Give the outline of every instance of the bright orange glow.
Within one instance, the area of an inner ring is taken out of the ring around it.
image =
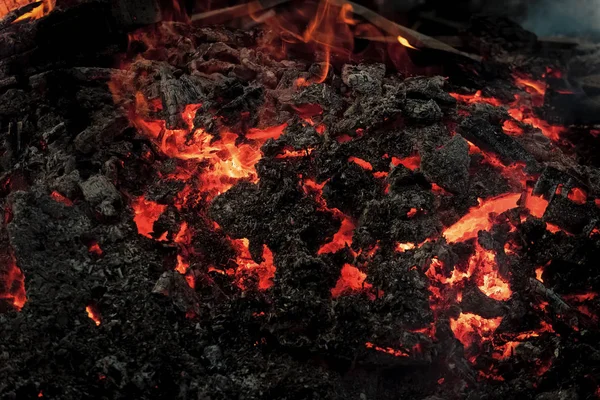
[[[2,276],[0,274],[0,280],[2,284],[0,287],[0,299],[9,300],[15,308],[20,311],[27,301],[25,286],[25,276],[17,265],[15,260],[11,257],[9,266],[5,271],[6,275]]]
[[[51,197],[56,201],[66,205],[67,206],[73,206],[73,202],[69,199],[58,192],[57,191],[53,191],[51,194]]]
[[[29,21],[41,18],[49,13],[53,10],[55,6],[56,0],[40,0],[43,2],[41,4],[30,11],[22,15],[13,21],[12,24],[24,21]],[[10,12],[26,5],[32,3],[37,0],[13,0],[10,9],[8,8],[6,3],[3,3],[0,7],[0,18],[4,17],[4,16]]]
[[[499,214],[517,206],[520,194],[511,193],[484,200],[476,207],[471,208],[468,213],[453,225],[444,230],[443,235],[449,243],[453,243],[468,240],[476,237],[479,230],[487,230],[491,228],[492,224],[489,218],[492,213]]]
[[[543,198],[538,196],[534,196],[531,189],[529,189],[526,195],[524,205],[525,208],[528,209],[531,215],[537,218],[542,218],[545,212],[548,205],[548,201]]]
[[[345,216],[342,220],[341,225],[338,231],[334,236],[331,241],[325,244],[318,250],[318,254],[322,254],[333,253],[337,251],[342,249],[347,246],[351,246],[352,242],[353,233],[356,226],[352,220]]]
[[[542,278],[544,270],[544,267],[539,267],[535,270],[536,278],[537,280],[542,283],[544,282]]]
[[[392,157],[392,158],[391,162],[393,166],[403,165],[405,167],[411,170],[414,170],[420,167],[421,158],[420,155],[416,154],[414,155],[410,156],[400,159],[402,158]]]
[[[450,95],[460,102],[468,104],[482,103],[486,103],[497,107],[503,105],[498,99],[492,98],[486,98],[482,96],[481,90],[478,90],[475,94],[471,95],[466,95],[454,93],[450,93]]]
[[[480,343],[490,338],[502,321],[502,317],[487,319],[472,313],[460,313],[458,319],[450,318],[450,326],[456,338],[468,349],[473,343]]]
[[[511,120],[506,120],[503,124],[503,131],[507,134],[511,136],[519,136],[523,135],[524,131],[523,130],[515,121]]]
[[[399,43],[403,46],[411,49],[418,50],[417,48],[411,45],[407,39],[401,36],[398,36],[397,39]]]
[[[269,289],[273,284],[273,280],[276,269],[273,262],[273,255],[269,248],[265,245],[263,247],[263,261],[258,265],[252,258],[249,249],[249,240],[244,238],[231,241],[238,254],[236,261],[238,267],[236,271],[237,282],[236,283],[239,288],[243,290],[247,290],[246,280],[245,275],[249,273],[256,276],[258,279],[258,288],[261,290]]]
[[[370,342],[366,342],[365,344],[366,348],[375,350],[377,351],[386,353],[392,355],[396,357],[409,357],[409,354],[401,350],[395,349],[388,347],[384,348],[377,346]]]
[[[137,197],[131,205],[134,211],[134,221],[136,224],[138,229],[138,233],[149,238],[153,238],[151,234],[153,231],[153,224],[165,210],[167,206],[158,204],[158,203],[145,199],[144,196]]]
[[[409,218],[413,218],[418,212],[419,211],[415,208],[412,208],[408,211],[407,216]]]
[[[352,162],[358,165],[362,168],[366,170],[371,171],[373,170],[372,164],[362,159],[355,157],[351,157],[347,160],[350,162]]]
[[[396,251],[399,252],[404,252],[406,251],[415,249],[416,247],[414,243],[397,243],[396,246]]]
[[[581,205],[586,203],[587,201],[587,196],[586,192],[579,188],[576,187],[571,189],[568,193],[568,198],[575,203]]]
[[[245,136],[246,138],[254,140],[262,140],[266,141],[268,139],[278,139],[283,133],[288,124],[285,123],[280,125],[264,129],[251,128]]]
[[[373,286],[365,281],[367,275],[350,264],[345,264],[341,270],[341,274],[335,286],[331,291],[332,297],[336,298],[342,295],[363,290],[370,290]]]
[[[515,82],[516,84],[526,88],[529,91],[541,96],[545,96],[546,90],[546,84],[542,82],[522,77],[515,76]]]
[[[483,248],[477,243],[475,254],[469,260],[469,271],[475,271],[477,286],[487,296],[496,300],[505,301],[511,297],[512,293],[508,283],[499,275],[494,252]]]
[[[340,20],[344,23],[348,25],[355,25],[359,22],[358,21],[353,19],[351,15],[353,12],[353,6],[349,3],[345,3],[341,6],[340,15]]]
[[[98,326],[101,324],[101,320],[99,315],[95,309],[91,306],[87,306],[85,310],[86,310],[88,317],[93,320],[96,325]]]

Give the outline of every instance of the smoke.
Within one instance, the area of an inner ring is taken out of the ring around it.
[[[596,37],[600,36],[600,0],[541,0],[535,2],[529,7],[527,16],[522,22],[524,28],[529,30],[540,36],[591,36]]]

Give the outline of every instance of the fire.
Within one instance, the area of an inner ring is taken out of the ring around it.
[[[401,36],[398,36],[397,39],[399,43],[403,46],[411,49],[418,50],[417,48],[411,45],[407,39]]]
[[[333,253],[347,246],[351,246],[352,242],[353,233],[356,226],[352,220],[348,217],[344,216],[342,220],[341,225],[338,231],[334,236],[331,241],[325,244],[318,250],[318,254],[322,254]]]
[[[41,0],[41,4],[37,6],[30,11],[26,13],[15,19],[12,23],[16,23],[24,21],[29,21],[39,19],[48,14],[55,8],[56,0]],[[7,14],[12,11],[25,6],[40,0],[13,0],[11,6],[8,6],[5,1],[0,7],[0,18],[2,18]]]
[[[502,105],[502,102],[497,99],[493,98],[487,98],[482,96],[482,91],[478,90],[472,95],[466,95],[454,93],[449,94],[456,99],[456,100],[466,104],[485,103],[498,107]]]
[[[88,247],[88,252],[91,254],[93,254],[99,257],[103,255],[103,251],[102,250],[97,242],[92,242]]]
[[[231,241],[238,254],[236,261],[238,267],[236,274],[238,277],[237,283],[241,290],[245,290],[246,288],[244,274],[249,273],[256,275],[259,279],[258,286],[259,290],[266,290],[273,286],[273,280],[276,269],[273,262],[273,255],[270,249],[265,244],[263,247],[263,261],[258,265],[252,258],[249,249],[249,240],[244,238]]]
[[[393,166],[403,165],[405,167],[411,170],[414,170],[420,167],[421,158],[420,155],[416,154],[414,155],[403,158],[392,157],[392,158],[391,162]]]
[[[546,91],[546,87],[545,83],[522,77],[515,76],[515,83],[520,86],[525,87],[529,91],[541,96],[545,96]]]
[[[344,294],[351,292],[355,292],[363,290],[368,291],[372,289],[372,285],[366,282],[365,283],[366,275],[357,268],[349,264],[345,264],[342,268],[340,276],[335,287],[331,291],[332,297],[336,298]]]
[[[99,315],[98,313],[93,306],[89,305],[88,304],[85,309],[89,318],[93,320],[97,327],[98,326],[101,324],[101,320]]]
[[[528,209],[529,213],[533,216],[537,218],[542,218],[545,212],[548,205],[548,201],[543,198],[538,196],[534,196],[529,188],[526,194],[524,203],[524,207]]]
[[[404,252],[406,251],[415,249],[416,247],[414,243],[397,243],[395,248],[397,252]]]
[[[16,264],[16,262],[11,255],[9,266],[4,272],[5,276],[0,276],[0,299],[4,299],[10,301],[15,308],[19,311],[21,310],[27,301],[25,286],[25,279],[24,275],[20,269]]]
[[[66,205],[67,206],[73,206],[73,202],[69,199],[58,192],[57,191],[53,191],[51,194],[51,197],[56,201]]]
[[[536,279],[537,280],[542,283],[544,282],[542,276],[543,276],[544,268],[545,267],[539,267],[535,269]]]
[[[587,196],[586,192],[579,188],[576,187],[571,189],[568,193],[568,199],[569,199],[575,203],[581,205],[586,203],[587,201]]]
[[[149,238],[153,238],[152,234],[153,230],[153,224],[165,210],[167,206],[158,204],[158,203],[145,199],[144,196],[137,197],[131,205],[134,211],[134,221],[137,225],[138,233]]]
[[[476,237],[479,230],[488,230],[492,227],[492,223],[489,218],[492,213],[499,214],[513,208],[517,207],[517,203],[521,195],[516,193],[510,193],[481,201],[479,205],[470,209],[468,213],[453,225],[444,230],[443,235],[449,243],[453,243],[468,240]]]
[[[480,290],[487,296],[496,300],[504,301],[509,299],[512,294],[509,284],[500,277],[498,271],[495,258],[495,253],[489,250],[485,250],[477,243],[475,253],[469,260],[469,271],[476,271],[476,281]]]
[[[502,317],[486,319],[478,315],[470,313],[462,313],[462,311],[457,319],[450,318],[450,326],[455,336],[463,345],[467,349],[474,344],[478,344],[490,339],[490,338],[502,321]]]
[[[195,114],[202,105],[196,104],[187,106],[181,116],[188,126],[187,129],[171,130],[166,128],[166,121],[158,120],[147,121],[139,117],[135,117],[133,121],[135,126],[155,142],[166,156],[183,160],[191,160],[208,166],[201,172],[199,190],[214,196],[225,192],[241,179],[247,179],[253,182],[257,182],[257,176],[254,166],[263,157],[260,148],[268,139],[277,139],[283,132],[287,125],[283,124],[265,129],[250,129],[245,138],[252,139],[252,143],[238,143],[239,136],[230,132],[222,132],[217,140],[202,129],[193,130],[193,122]]]
[[[368,162],[362,159],[355,157],[351,157],[347,160],[350,162],[352,162],[358,165],[362,168],[366,170],[371,171],[373,170],[373,166]]]
[[[366,348],[375,350],[377,351],[386,353],[392,355],[396,357],[409,357],[409,354],[404,351],[398,349],[394,349],[390,347],[383,348],[375,345],[374,344],[370,342],[366,342],[365,345]]]

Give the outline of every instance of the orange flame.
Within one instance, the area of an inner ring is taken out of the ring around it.
[[[417,48],[411,45],[407,39],[401,36],[398,36],[397,39],[399,43],[403,46],[411,49],[418,50]]]
[[[55,7],[56,0],[42,0],[40,5],[28,12],[15,19],[12,23],[16,23],[24,21],[29,21],[39,19],[48,14],[52,11]],[[12,3],[15,5],[9,9],[5,2],[0,9],[0,18],[4,17],[8,13],[16,9],[32,3],[35,1],[33,0],[18,0]]]
[[[85,309],[89,318],[93,320],[96,325],[97,326],[99,326],[101,324],[101,320],[99,315],[93,306],[89,305],[85,307]]]

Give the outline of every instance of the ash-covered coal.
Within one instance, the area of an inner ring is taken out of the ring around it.
[[[1,89],[0,122],[5,142],[0,180],[5,216],[0,235],[0,315],[0,399],[41,398],[323,399],[590,398],[597,393],[599,280],[595,265],[599,246],[598,167],[572,138],[573,130],[542,119],[546,82],[516,74],[500,63],[486,87],[461,87],[466,82],[483,82],[487,76],[405,77],[383,63],[367,62],[336,66],[277,56],[266,44],[274,32],[165,23],[132,33],[118,68],[76,66],[68,60],[59,68],[43,59],[21,85]]]

